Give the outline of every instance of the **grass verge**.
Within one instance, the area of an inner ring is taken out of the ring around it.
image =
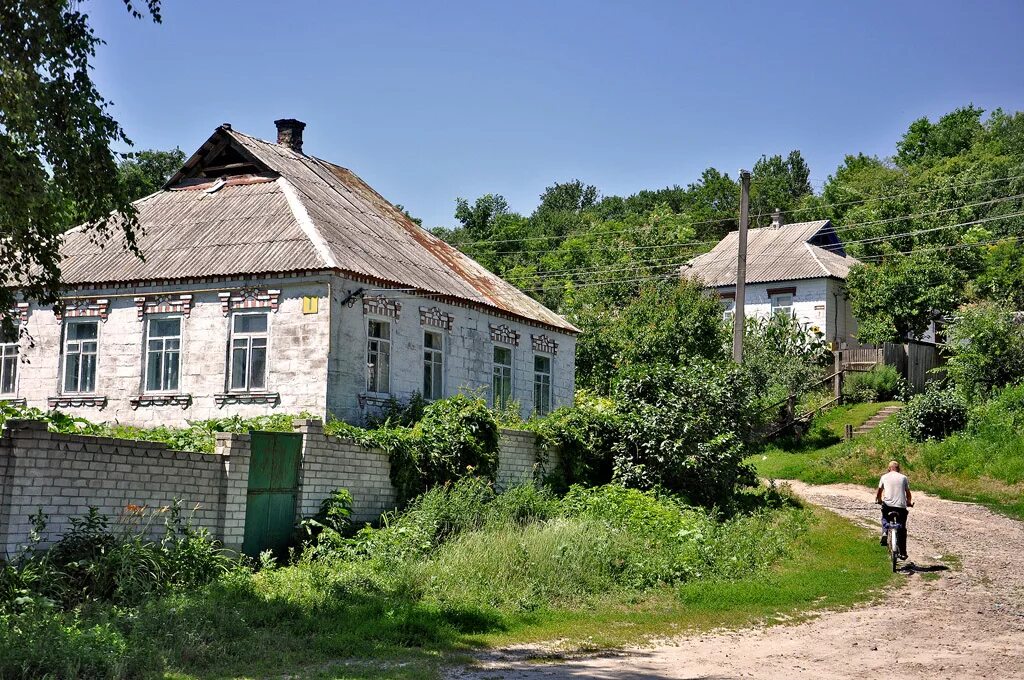
[[[815,448],[782,441],[747,459],[761,477],[771,479],[794,479],[813,484],[850,483],[874,487],[889,461],[894,459],[900,461],[911,480],[912,488],[936,495],[944,499],[977,503],[1016,519],[1024,520],[1024,484],[1015,475],[1003,474],[1004,480],[987,474],[990,470],[1017,469],[1003,461],[1000,468],[988,460],[1000,462],[1000,456],[1016,461],[1009,444],[1005,446],[984,431],[977,435],[959,434],[940,442],[912,443],[898,435],[892,421],[886,421],[879,429],[848,442],[831,443]],[[856,425],[872,415],[866,406],[883,406],[862,404],[837,408],[830,414],[832,421],[813,427],[842,429],[846,422]]]
[[[894,577],[872,534],[826,510],[812,507],[813,522],[807,532],[798,539],[794,554],[763,574],[738,581],[690,582],[676,588],[665,588],[634,599],[607,599],[587,609],[536,612],[517,617],[507,631],[485,633],[469,637],[472,643],[490,647],[555,640],[560,651],[580,651],[619,647],[655,638],[709,630],[722,627],[738,627],[759,623],[787,622],[805,619],[817,610],[845,608],[871,599]]]

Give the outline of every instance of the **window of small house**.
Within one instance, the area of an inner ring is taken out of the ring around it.
[[[793,317],[793,293],[776,294],[771,296],[771,311],[773,315],[780,315],[788,317]]]
[[[721,301],[723,312],[722,318],[726,322],[732,322],[735,315],[735,300],[726,299]]]
[[[551,357],[537,355],[534,358],[534,406],[535,410],[538,415],[545,415],[549,413],[551,409],[552,391],[552,384]]]
[[[181,335],[181,318],[163,318],[155,317],[148,319],[147,330],[146,371],[146,392],[172,392],[179,390]]]
[[[260,391],[266,388],[268,333],[268,316],[265,312],[255,314],[236,314],[232,320],[230,376],[229,381],[230,389],[236,391]]]
[[[423,376],[423,387],[422,394],[425,399],[434,400],[443,398],[443,337],[440,332],[424,331],[424,353]]]
[[[493,350],[492,389],[492,408],[504,408],[511,402],[512,390],[512,349],[507,347],[495,346]]]
[[[16,388],[19,352],[19,346],[17,340],[16,330],[12,337],[0,337],[0,394],[10,395],[16,393]]]
[[[390,393],[390,374],[391,340],[390,323],[385,321],[369,320],[367,328],[367,391],[373,393]]]
[[[90,393],[95,391],[98,353],[98,320],[74,320],[67,323],[65,328],[63,386],[63,391],[70,393]]]

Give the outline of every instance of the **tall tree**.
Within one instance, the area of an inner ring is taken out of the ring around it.
[[[792,150],[785,159],[780,155],[764,156],[755,163],[751,175],[751,205],[752,223],[756,226],[763,226],[771,222],[771,214],[776,209],[787,211],[796,206],[801,199],[811,195],[810,170],[799,150]]]
[[[131,200],[136,200],[158,191],[175,172],[180,169],[186,158],[184,152],[177,148],[171,151],[147,150],[129,154],[120,163],[118,173],[126,193]]]
[[[6,333],[14,331],[10,311],[16,299],[15,285],[24,297],[46,305],[58,302],[61,284],[59,247],[63,228],[72,220],[83,222],[101,238],[113,228],[123,230],[128,248],[136,251],[134,212],[129,191],[120,178],[114,144],[131,142],[108,111],[109,106],[92,81],[90,64],[101,41],[90,26],[89,19],[75,0],[8,0],[0,4],[0,197],[0,273],[4,286],[0,288],[0,318]],[[142,6],[123,0],[127,11],[138,19],[146,15],[160,23],[160,0],[145,0]]]

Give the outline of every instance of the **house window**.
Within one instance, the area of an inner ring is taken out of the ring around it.
[[[722,300],[721,302],[723,309],[723,321],[731,323],[735,316],[735,300]]]
[[[63,391],[69,393],[88,393],[95,392],[98,349],[98,321],[88,320],[68,321],[66,326],[64,350],[64,374]]]
[[[230,375],[229,379],[230,389],[237,391],[258,391],[266,388],[268,333],[268,316],[265,312],[257,314],[236,314],[232,320]]]
[[[512,388],[512,348],[496,346],[493,349],[492,396],[492,407],[497,408],[504,408],[511,402]]]
[[[424,331],[424,352],[423,395],[424,399],[433,400],[440,399],[443,395],[443,338],[440,333],[429,331]]]
[[[19,346],[15,338],[7,338],[5,342],[0,342],[0,394],[10,395],[15,393],[16,389],[16,384],[19,353]]]
[[[793,293],[780,293],[771,295],[771,311],[773,315],[779,315],[789,317],[793,316]]]
[[[148,319],[147,349],[146,354],[146,392],[172,392],[179,390],[181,331],[181,318],[161,318],[157,317]]]
[[[390,322],[368,320],[367,358],[367,391],[373,393],[390,393],[390,367],[391,343]]]
[[[551,409],[551,358],[546,356],[534,356],[534,406],[535,410],[538,415],[545,415],[549,413]]]

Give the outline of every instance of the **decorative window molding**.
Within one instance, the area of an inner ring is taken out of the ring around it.
[[[107,319],[109,311],[109,299],[105,298],[80,298],[78,299],[71,299],[64,301],[62,305],[58,304],[54,309],[54,314],[57,320],[61,321],[65,318],[92,317],[99,317],[104,323]]]
[[[371,314],[389,317],[396,319],[400,317],[402,303],[396,300],[387,298],[383,296],[363,296],[362,300],[363,310],[363,314]]]
[[[368,406],[377,408],[382,407],[394,398],[392,396],[368,393],[360,393],[356,395],[360,410],[365,410]]]
[[[160,395],[142,395],[129,399],[132,410],[136,410],[141,407],[173,405],[186,409],[192,404],[192,397],[188,394],[162,394]]]
[[[47,402],[49,408],[68,407],[94,407],[102,409],[107,405],[107,396],[91,395],[62,395],[48,397]]]
[[[236,392],[232,393],[221,393],[215,395],[215,401],[218,407],[222,407],[229,404],[262,404],[276,406],[280,401],[280,396],[278,392]]]
[[[30,303],[26,302],[18,302],[9,311],[10,316],[17,320],[19,324],[27,324],[29,312],[30,307]]]
[[[138,319],[142,320],[146,314],[161,313],[179,313],[185,318],[189,317],[193,302],[193,296],[189,294],[166,294],[162,295],[135,296],[134,301],[137,309]]]
[[[722,292],[718,293],[718,298],[724,300],[734,300],[736,296],[735,291],[731,291],[727,292]]]
[[[12,406],[25,407],[27,406],[27,400],[24,398],[4,397],[0,397],[0,404]]]
[[[767,294],[769,297],[778,295],[782,295],[786,294],[795,295],[797,290],[796,286],[792,286],[788,287],[784,287],[772,288],[767,289]]]
[[[553,355],[557,355],[558,349],[558,342],[554,340],[545,334],[538,335],[534,334],[531,334],[532,342],[532,347],[534,351],[545,352]]]
[[[443,311],[436,307],[429,308],[425,307],[419,307],[421,325],[436,327],[448,331],[452,330],[454,318],[452,314]]]
[[[511,328],[505,324],[492,324],[489,325],[491,340],[497,342],[519,346],[521,333]]]
[[[268,308],[275,313],[279,306],[280,290],[272,289],[262,289],[251,287],[247,287],[231,291],[217,293],[221,302],[223,315],[228,316],[231,311],[242,309]]]

